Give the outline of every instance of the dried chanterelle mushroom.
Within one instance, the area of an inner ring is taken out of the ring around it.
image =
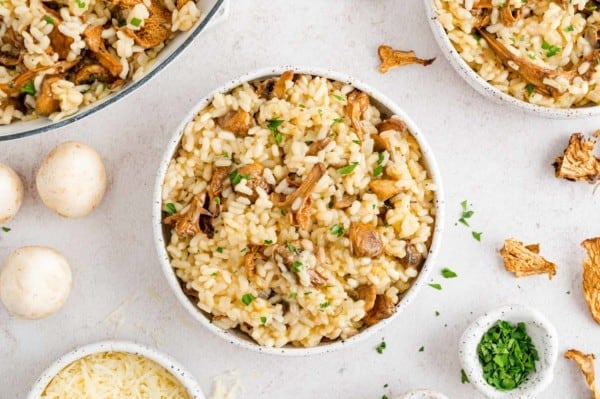
[[[420,64],[424,66],[428,66],[435,61],[435,58],[429,59],[423,59],[416,57],[415,52],[411,50],[411,51],[394,50],[392,47],[385,45],[381,45],[378,49],[378,54],[381,61],[379,69],[381,73],[385,73],[394,68],[412,64]]]
[[[585,379],[593,394],[593,399],[600,399],[600,392],[596,389],[595,380],[594,361],[596,357],[592,354],[585,354],[578,350],[574,349],[571,349],[566,352],[564,356],[569,359],[574,360],[584,375]]]
[[[513,239],[507,239],[500,253],[503,259],[506,270],[512,272],[518,277],[523,277],[538,274],[548,273],[550,280],[556,273],[556,265],[548,261],[539,254],[539,244],[533,244],[525,246],[520,242]]]
[[[586,239],[581,244],[587,252],[588,257],[583,264],[583,287],[584,295],[592,315],[595,321],[600,324],[600,237]]]
[[[574,181],[579,180],[593,183],[600,180],[600,158],[595,157],[593,153],[596,141],[596,137],[600,136],[600,131],[593,133],[593,137],[588,140],[580,133],[575,133],[571,135],[568,145],[562,157],[557,157],[554,163],[556,177]]]

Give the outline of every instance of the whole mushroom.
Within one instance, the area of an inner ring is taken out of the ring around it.
[[[14,170],[8,166],[0,162],[0,223],[6,222],[12,219],[17,213],[22,203],[24,192],[24,187],[20,178]]]
[[[82,143],[74,142],[65,142],[52,150],[43,161],[36,176],[36,184],[37,190],[43,202],[46,206],[60,215],[69,218],[76,218],[86,216],[96,208],[103,198],[107,184],[107,176],[102,159],[94,149]]]
[[[0,273],[0,299],[10,313],[16,316],[27,319],[40,319],[54,313],[62,307],[70,293],[72,281],[71,270],[63,255],[51,248],[36,246],[30,246],[17,249],[9,255]]]

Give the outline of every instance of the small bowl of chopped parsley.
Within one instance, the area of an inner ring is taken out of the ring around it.
[[[474,321],[462,335],[459,346],[459,351],[464,374],[475,387],[488,398],[499,399],[533,398],[545,389],[553,379],[553,372],[558,353],[558,345],[557,332],[550,322],[537,310],[521,305],[509,305],[491,311]]]

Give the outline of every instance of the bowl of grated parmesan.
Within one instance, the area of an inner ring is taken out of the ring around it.
[[[80,347],[62,356],[43,372],[26,399],[108,399],[117,398],[140,399],[152,398],[169,399],[206,399],[194,377],[177,362],[166,355],[146,346],[124,341],[105,341]]]

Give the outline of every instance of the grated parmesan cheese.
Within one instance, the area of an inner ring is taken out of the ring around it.
[[[138,355],[122,352],[105,352],[87,356],[72,363],[60,371],[52,380],[41,395],[41,399],[113,399],[117,398],[138,399],[190,399],[189,395],[186,390],[172,374],[153,361]]]

